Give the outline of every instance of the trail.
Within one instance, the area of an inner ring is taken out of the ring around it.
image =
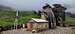
[[[57,27],[56,29],[52,29],[40,32],[36,33],[33,33],[29,31],[26,31],[26,29],[24,29],[12,30],[4,31],[0,34],[72,34],[72,31],[70,27]]]

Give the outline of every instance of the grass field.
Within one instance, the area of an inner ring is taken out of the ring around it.
[[[16,11],[0,11],[0,25],[4,26],[9,25],[13,25],[15,21],[16,15]],[[23,12],[19,12],[19,22],[17,23],[25,23],[25,24],[30,20],[28,19],[35,18],[41,18],[37,15],[39,14],[35,14],[34,11],[21,11]],[[66,21],[64,22],[72,25],[75,25],[75,18],[70,17],[66,16]]]
[[[67,16],[66,17],[65,23],[67,23],[71,25],[75,25],[75,18],[74,18]]]
[[[16,15],[16,11],[0,11],[0,25],[4,26],[9,25],[13,25],[15,23]],[[36,14],[34,14],[34,11],[21,11],[23,12],[19,12],[18,24],[19,23],[25,23],[25,24],[30,20],[28,19],[34,18],[38,18],[40,17]]]

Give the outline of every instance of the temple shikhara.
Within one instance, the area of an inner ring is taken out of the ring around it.
[[[52,7],[48,4],[44,5],[46,6],[43,6],[41,11],[39,11],[40,13],[40,17],[42,18],[39,19],[35,18],[29,19],[31,20],[27,23],[28,27],[29,30],[37,32],[35,31],[37,31],[45,29],[56,28],[56,26],[62,26],[62,24],[65,20],[65,12],[66,8],[59,4],[53,4],[54,7]]]

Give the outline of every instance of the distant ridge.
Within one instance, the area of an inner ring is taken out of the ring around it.
[[[65,15],[70,17],[75,18],[75,14],[74,14],[70,12],[65,12]]]

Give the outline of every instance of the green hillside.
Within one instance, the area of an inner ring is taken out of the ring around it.
[[[8,25],[13,23],[15,19],[15,13],[16,15],[15,11],[0,11],[0,25],[4,25],[2,26],[7,25]]]
[[[16,16],[16,11],[0,11],[0,25],[4,26],[14,24]],[[28,19],[35,18],[39,18],[39,16],[38,15],[33,12],[35,11],[23,11],[19,12],[19,19],[18,17],[19,23],[25,23],[25,24],[30,20]]]
[[[67,16],[66,15],[66,19],[65,23],[67,23],[71,25],[75,25],[75,18],[74,18]]]
[[[4,26],[14,24],[16,16],[16,11],[0,11],[0,25]],[[39,17],[37,12],[36,15],[34,12],[36,11],[20,11],[19,14],[19,20],[18,18],[19,22],[17,23],[25,23],[25,24],[30,20],[28,19],[35,18],[40,18],[40,15]],[[72,25],[75,25],[75,18],[70,17],[66,16],[66,21],[64,22]]]

